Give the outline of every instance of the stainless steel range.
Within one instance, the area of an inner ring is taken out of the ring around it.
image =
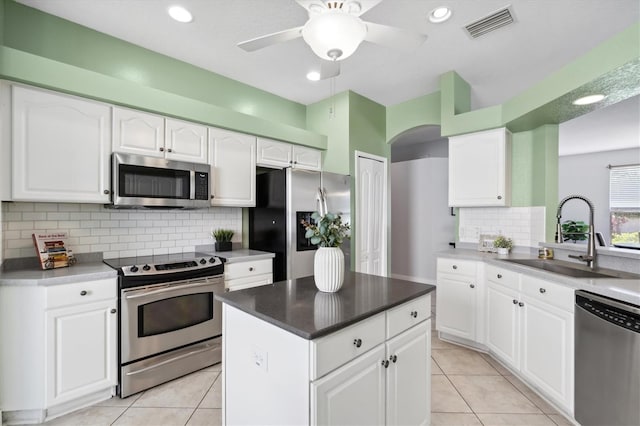
[[[118,270],[120,291],[120,345],[119,394],[122,398],[221,361],[221,333],[222,329],[221,304],[213,296],[224,291],[224,265],[218,257],[197,253],[186,253],[176,255],[106,259],[105,263]]]

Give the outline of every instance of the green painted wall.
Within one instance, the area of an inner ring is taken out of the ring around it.
[[[325,171],[342,174],[349,174],[350,170],[349,159],[349,146],[350,142],[349,133],[349,111],[350,107],[349,100],[349,92],[343,92],[332,97],[311,105],[307,106],[307,117],[306,121],[307,129],[316,133],[327,135],[327,151],[325,151],[323,159],[323,166]],[[333,109],[334,113],[330,113]]]
[[[326,149],[326,136],[306,130],[306,107],[302,105],[185,63],[8,0],[0,0],[4,14],[2,22],[3,46],[0,46],[0,77],[109,102],[195,121],[318,148]]]
[[[395,137],[408,130],[425,125],[440,125],[441,121],[441,95],[439,91],[434,93],[423,96],[395,105],[386,107],[386,138],[387,142],[391,142]]]

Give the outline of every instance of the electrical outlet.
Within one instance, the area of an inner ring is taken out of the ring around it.
[[[251,352],[251,360],[254,366],[263,371],[266,372],[268,371],[268,352],[254,345]]]

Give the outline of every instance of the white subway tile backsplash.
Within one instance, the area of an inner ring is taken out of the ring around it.
[[[501,234],[513,239],[515,246],[537,247],[539,242],[545,240],[545,207],[515,207],[507,208],[498,207],[494,208],[459,208],[459,242],[477,243],[479,239],[479,234]]]
[[[101,205],[69,203],[15,203],[2,203],[2,259],[34,256],[32,232],[67,232],[69,236],[69,246],[77,253],[103,252],[104,258],[139,256],[187,252],[194,251],[197,245],[212,244],[211,229],[228,228],[236,231],[232,242],[240,242],[242,238],[242,214],[240,208],[213,208],[195,211],[114,211],[105,208]]]

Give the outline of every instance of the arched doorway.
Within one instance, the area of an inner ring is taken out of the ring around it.
[[[448,139],[440,137],[440,126],[421,126],[402,133],[391,140],[390,192],[391,210],[391,276],[432,284],[436,284],[436,253],[449,248],[449,243],[455,240],[455,220],[448,205]]]

